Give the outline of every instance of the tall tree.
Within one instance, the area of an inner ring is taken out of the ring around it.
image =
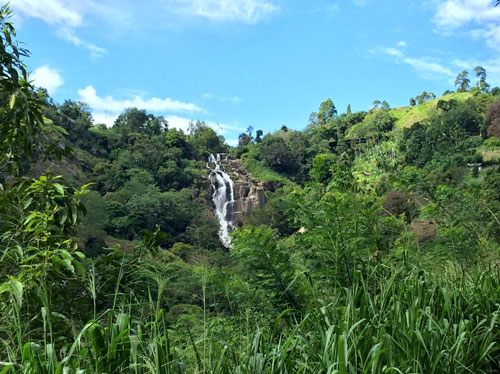
[[[329,97],[327,100],[323,101],[320,105],[320,107],[317,116],[317,120],[319,125],[324,125],[330,121],[332,119],[336,117],[337,113],[336,107],[335,106],[333,102]]]
[[[470,80],[468,77],[469,74],[467,70],[465,70],[458,74],[456,78],[455,85],[457,88],[457,92],[465,92],[469,90],[470,84]]]
[[[487,77],[486,70],[481,66],[476,66],[474,69],[476,76],[478,79],[476,86],[478,89],[479,87],[480,92],[486,93],[489,89],[489,85],[486,81],[486,75]]]
[[[256,143],[260,143],[262,141],[263,131],[261,130],[257,130],[256,133],[255,141]]]
[[[252,138],[253,126],[248,126],[246,132],[247,130],[248,136],[249,134],[250,140]]]

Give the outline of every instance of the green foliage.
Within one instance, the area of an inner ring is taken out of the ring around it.
[[[335,155],[327,153],[328,154],[319,154],[314,157],[313,162],[313,166],[310,173],[314,181],[321,183],[327,183],[330,179],[332,177],[333,171],[332,169],[336,166],[337,161],[337,157]]]
[[[351,128],[348,134],[348,138],[354,139],[359,138],[379,138],[389,131],[391,131],[394,126],[396,120],[390,113],[390,111],[383,109],[375,109],[364,118],[363,122],[356,125]]]
[[[333,287],[339,285],[349,285],[352,281],[352,273],[358,266],[362,266],[370,254],[381,249],[381,234],[377,227],[377,216],[380,209],[369,196],[365,197],[349,192],[340,192],[333,188],[325,191],[319,188],[310,187],[296,193],[294,210],[297,224],[303,228],[301,233],[297,238],[298,245],[304,253],[304,260],[311,273],[312,279],[319,283],[329,283]]]
[[[278,172],[288,173],[292,174],[296,172],[298,167],[298,163],[291,150],[282,138],[278,136],[270,137],[268,136],[259,144],[260,158],[265,162],[267,166]]]
[[[468,71],[465,70],[463,71],[457,75],[455,82],[455,86],[457,87],[457,92],[465,92],[469,90],[470,81],[468,78]]]
[[[416,165],[422,167],[432,160],[450,156],[467,149],[467,144],[468,136],[479,134],[481,120],[472,101],[470,100],[464,102],[450,101],[442,101],[438,102],[438,106],[439,112],[432,119],[430,125],[425,126],[417,122],[410,128],[405,128],[399,146],[400,150],[405,154],[405,161],[410,164]],[[456,164],[461,163],[457,159]]]
[[[189,144],[196,150],[196,154],[199,159],[206,160],[210,154],[223,153],[227,152],[228,149],[224,142],[224,138],[216,134],[216,132],[205,123],[199,121],[190,125],[190,129]]]
[[[145,134],[150,136],[163,134],[167,127],[167,121],[162,118],[164,117],[156,117],[151,114],[147,114],[145,110],[140,110],[136,108],[129,108],[124,111],[115,121],[113,129],[118,132],[123,136],[127,136],[131,133],[138,133]]]
[[[293,269],[290,263],[290,254],[283,250],[275,239],[272,230],[266,227],[263,226],[239,231],[233,235],[233,248],[231,254],[240,261],[247,271],[248,276],[258,286],[264,288],[269,296],[277,306],[285,305],[298,310],[303,308],[302,303],[293,284],[295,276]]]
[[[0,162],[0,369],[2,373],[378,373],[490,373],[499,371],[500,343],[500,275],[496,264],[500,258],[500,174],[492,157],[499,147],[496,136],[482,142],[496,119],[497,88],[489,92],[483,68],[474,69],[479,82],[472,92],[451,94],[439,99],[424,90],[411,107],[390,109],[388,103],[377,101],[369,112],[339,114],[330,98],[324,101],[303,132],[285,127],[267,136],[249,126],[234,154],[241,157],[244,169],[266,190],[267,206],[246,216],[244,226],[232,232],[232,248],[222,250],[207,188],[205,161],[209,154],[229,151],[222,138],[204,122],[191,123],[189,134],[168,127],[164,119],[132,107],[120,115],[112,129],[94,125],[87,105],[71,101],[55,105],[44,90],[33,90],[21,60],[28,52],[17,47],[7,7],[0,10],[2,29],[0,108]],[[52,165],[74,175],[73,186],[46,172],[46,162],[52,155],[61,158]],[[462,73],[457,81],[460,90],[469,90],[468,74]],[[481,163],[485,169],[470,169],[466,163]],[[90,193],[86,181],[96,181]]]
[[[0,73],[1,82],[0,89],[0,172],[3,180],[6,172],[11,174],[18,175],[24,159],[33,160],[36,151],[47,155],[55,154],[60,158],[65,151],[64,146],[60,147],[54,144],[42,146],[40,139],[48,140],[48,133],[63,130],[52,126],[48,126],[44,121],[41,109],[45,102],[42,94],[35,92],[28,79],[28,73],[22,59],[30,54],[25,48],[20,48],[15,38],[16,34],[13,25],[9,20],[11,13],[7,6],[1,6],[0,11],[0,62],[1,66]]]
[[[317,116],[318,125],[324,125],[326,124],[336,117],[337,113],[337,111],[333,102],[331,99],[328,99],[321,103]]]

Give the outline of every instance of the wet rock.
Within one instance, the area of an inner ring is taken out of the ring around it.
[[[242,226],[247,218],[249,217],[252,211],[259,209],[263,209],[267,203],[267,199],[265,195],[266,185],[253,179],[246,171],[243,167],[241,160],[233,158],[231,155],[226,155],[220,154],[220,161],[221,168],[229,175],[234,183],[234,201],[227,213],[229,219],[234,222],[235,226]],[[269,187],[277,188],[274,185]],[[212,165],[207,165],[209,169]]]

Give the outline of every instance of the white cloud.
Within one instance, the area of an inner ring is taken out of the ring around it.
[[[179,0],[166,0],[168,10],[177,13],[193,16],[197,16],[209,19],[209,20],[222,22],[226,21],[235,22],[241,22],[249,24],[254,24],[260,20],[273,14],[279,10],[278,6],[272,2],[267,0]]]
[[[445,0],[447,1],[442,1],[437,4],[437,10],[434,21],[441,27],[446,27],[457,28],[472,22],[482,23],[492,21],[497,23],[500,19],[500,8],[495,8],[492,0]]]
[[[15,10],[23,13],[27,16],[34,18],[39,18],[52,25],[60,25],[74,27],[82,26],[82,15],[69,8],[60,0],[10,0],[10,6]]]
[[[404,41],[399,41],[397,45],[398,47],[402,48],[407,46],[407,43]]]
[[[173,115],[169,115],[164,117],[168,122],[168,126],[171,128],[175,128],[183,130],[185,132],[187,132],[191,123],[196,122],[196,119],[183,117]],[[224,135],[231,131],[238,131],[243,133],[244,129],[239,127],[211,121],[204,121],[207,125],[213,129],[219,135]],[[227,140],[228,144],[233,145],[229,142],[234,142],[231,140]]]
[[[34,86],[41,87],[46,88],[49,94],[53,94],[59,87],[63,85],[64,81],[62,77],[56,69],[51,68],[47,65],[39,67],[30,75],[30,79],[34,81]]]
[[[226,96],[222,96],[216,95],[212,93],[205,93],[201,95],[204,99],[211,100],[216,100],[222,102],[229,102],[237,104],[243,102],[243,99],[237,96],[230,97]]]
[[[134,107],[156,113],[158,115],[175,112],[194,113],[204,112],[200,107],[192,103],[187,103],[172,99],[167,97],[163,99],[154,97],[149,99],[146,99],[139,95],[135,95],[128,99],[116,99],[111,96],[102,97],[98,95],[94,87],[90,85],[82,89],[78,90],[79,100],[86,103],[92,108],[94,121],[96,123],[102,123],[109,127],[113,125],[116,119],[125,109]],[[191,119],[180,117],[173,115],[166,115],[165,117],[168,121],[177,124],[174,126],[187,131]]]
[[[97,5],[91,0],[76,1],[64,0],[11,0],[10,5],[13,10],[19,15],[30,18],[37,18],[56,28],[56,35],[72,43],[78,47],[84,48],[90,51],[92,56],[99,56],[106,52],[104,48],[99,47],[76,36],[75,29],[85,26],[85,22],[84,15],[86,11],[101,11],[107,13],[103,6]]]
[[[118,100],[113,98],[112,96],[100,97],[93,86],[90,85],[85,88],[77,91],[81,100],[97,111],[116,113],[120,112],[127,108],[135,107],[155,112],[201,112],[203,109],[192,103],[186,103],[168,98],[162,99],[154,97],[146,100],[139,96],[135,96],[131,99]]]
[[[414,58],[404,57],[401,61],[411,66],[416,70],[421,73],[425,75],[431,73],[452,77],[454,77],[456,74],[448,68],[436,62],[431,62],[421,58]]]
[[[106,50],[94,44],[81,39],[81,38],[77,37],[71,29],[61,29],[57,31],[57,35],[62,38],[70,42],[76,46],[84,48],[90,51],[92,57],[98,57],[106,53]]]
[[[489,47],[500,49],[500,7],[494,7],[495,0],[446,0],[437,3],[436,12],[433,20],[438,27],[440,32],[447,34],[458,31],[463,31],[470,36],[477,39],[484,39]]]
[[[107,127],[111,127],[113,126],[115,121],[119,114],[120,113],[111,113],[99,111],[92,111],[92,116],[95,124],[103,124],[107,126]]]
[[[94,87],[89,85],[85,88],[78,91],[79,99],[89,105],[92,110],[93,119],[95,124],[104,124],[108,127],[113,126],[116,119],[125,109],[134,107],[163,116],[168,122],[168,127],[180,129],[187,132],[191,123],[196,121],[200,118],[192,115],[195,113],[203,113],[203,109],[192,103],[187,103],[167,98],[163,99],[157,98],[144,99],[143,97],[136,95],[129,99],[118,100],[111,96],[101,97],[98,95]],[[204,121],[207,125],[215,130],[220,136],[232,131],[244,132],[244,129],[238,126],[231,125],[209,121]],[[184,112],[189,114],[180,116],[172,113]]]
[[[393,57],[396,63],[402,63],[406,64],[410,66],[419,73],[422,77],[427,78],[434,78],[437,76],[454,77],[455,75],[452,70],[436,61],[431,61],[425,58],[414,58],[406,56],[404,52],[400,49],[391,47],[383,47],[385,48],[380,48],[373,51],[375,53],[382,53],[391,57]],[[398,45],[400,48],[407,44],[402,45],[400,44],[405,42],[399,42]]]
[[[355,4],[359,6],[363,6],[367,4],[367,0],[353,0]]]
[[[241,97],[235,96],[229,99],[229,101],[230,101],[237,104],[241,103],[244,100],[240,98]]]
[[[395,48],[389,47],[385,48],[380,49],[386,54],[390,56],[399,57],[403,57],[403,53],[399,50]]]
[[[229,145],[233,147],[237,146],[239,142],[238,139],[228,139],[227,138],[226,143]]]

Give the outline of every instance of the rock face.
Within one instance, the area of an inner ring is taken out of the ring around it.
[[[267,200],[264,192],[265,188],[263,184],[254,180],[246,171],[242,165],[241,160],[232,158],[229,154],[220,154],[210,157],[207,167],[210,170],[209,179],[211,183],[211,189],[210,193],[213,198],[214,208],[221,224],[221,240],[225,243],[224,231],[230,231],[238,226],[242,226],[248,216],[255,210],[264,208],[266,204]]]

